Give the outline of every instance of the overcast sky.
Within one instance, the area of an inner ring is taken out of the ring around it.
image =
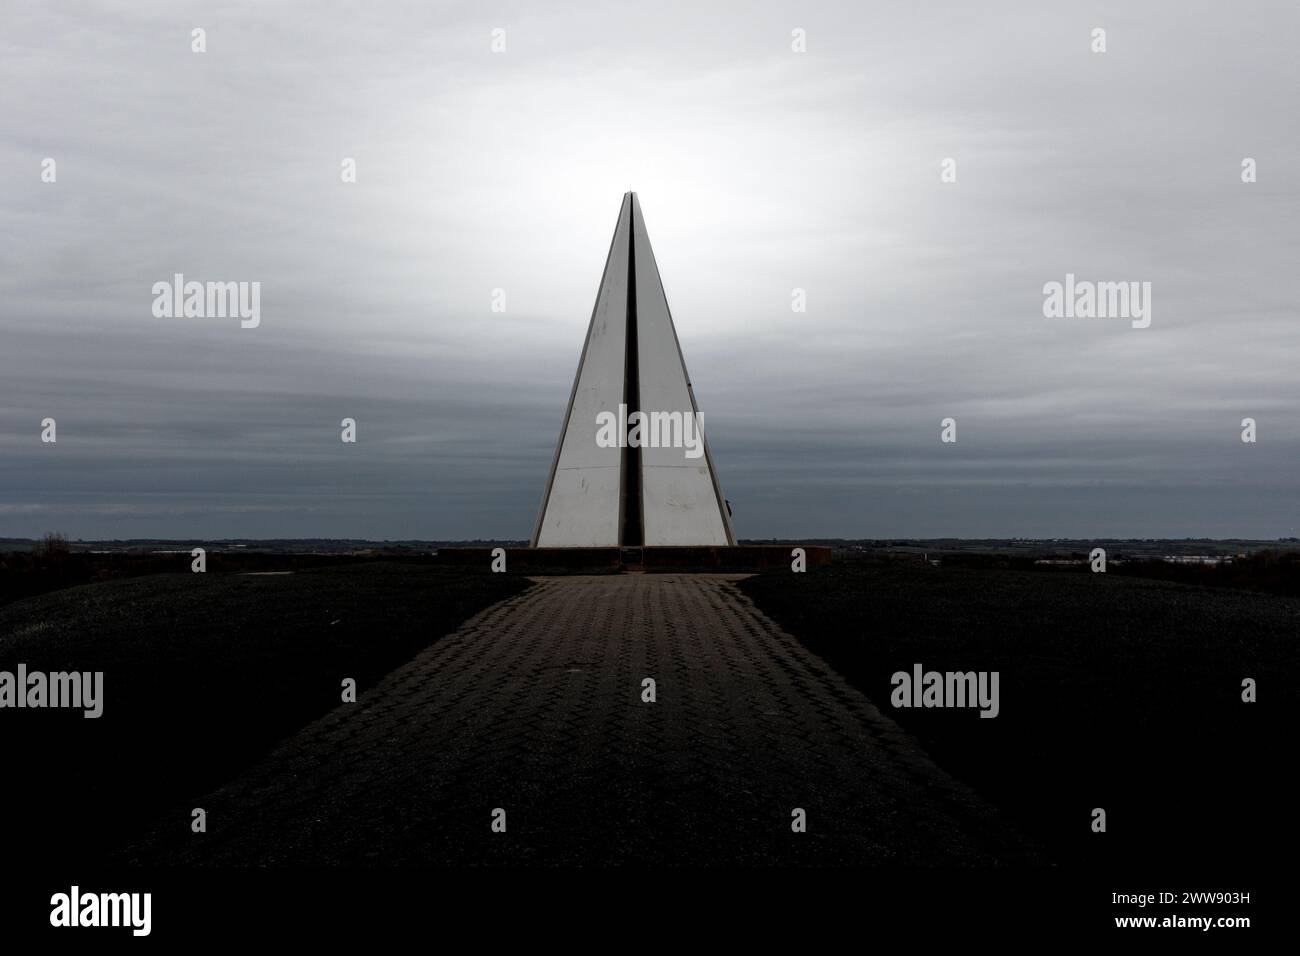
[[[143,537],[527,537],[532,529],[623,191],[637,190],[737,536],[1286,536],[1300,534],[1300,11],[1294,3],[610,3],[6,3],[0,48],[0,536]],[[1112,318],[1044,318],[1042,286],[1071,272],[1081,280],[1151,282],[1151,327]],[[152,283],[186,279],[261,282],[261,326],[244,330],[237,319],[154,317]],[[341,418],[358,420],[357,444],[340,442]],[[957,419],[957,443],[940,442],[942,418]],[[1240,441],[1244,417],[1257,419],[1258,442]],[[357,183],[340,182],[343,158],[356,159]],[[1242,158],[1256,159],[1258,182],[1242,183]],[[57,443],[40,441],[45,417],[57,420]],[[206,53],[191,52],[193,27],[206,29]],[[1093,28],[1106,29],[1106,53],[1091,52]],[[792,312],[792,289],[806,289],[807,312]],[[944,158],[956,160],[956,183],[940,182]],[[792,30],[806,30],[806,53],[792,51]],[[56,182],[42,182],[43,159],[55,159]],[[506,290],[506,312],[491,311],[495,288]]]

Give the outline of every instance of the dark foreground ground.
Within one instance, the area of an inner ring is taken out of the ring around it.
[[[166,574],[70,589],[0,607],[0,668],[105,670],[105,717],[33,711],[3,712],[7,786],[0,789],[8,850],[73,860],[184,864],[701,863],[735,864],[1114,865],[1123,873],[1150,861],[1246,865],[1293,850],[1290,787],[1300,599],[1099,575],[958,568],[885,561],[734,580],[692,575],[548,579],[520,598],[524,578],[388,564],[329,567],[280,576]],[[973,711],[893,709],[889,676],[918,662],[928,670],[999,670],[1001,715],[988,721]],[[209,809],[209,833],[197,837],[188,831],[188,807]],[[490,831],[488,813],[498,805],[509,809],[509,840]],[[809,832],[791,842],[791,808],[808,810]],[[358,680],[359,703],[340,704],[341,678]],[[1241,702],[1241,678],[1258,679],[1260,703]],[[1106,808],[1107,833],[1091,832],[1092,808]],[[640,699],[645,676],[658,680],[658,701]]]
[[[7,854],[34,853],[34,858],[97,861],[123,845],[177,799],[218,784],[251,765],[278,740],[341,703],[342,679],[354,678],[361,692],[479,609],[524,590],[526,580],[411,565],[359,564],[277,575],[167,574],[82,586],[35,597],[0,608],[0,670],[13,671],[19,661],[38,671],[104,670],[104,713],[99,719],[85,719],[79,711],[0,710],[4,769],[0,800]]]
[[[765,574],[740,583],[741,590],[920,740],[937,762],[989,799],[1064,864],[1117,865],[1121,873],[1154,861],[1175,865],[1254,865],[1270,856],[1289,865],[1294,852],[1294,727],[1300,675],[1300,599],[1099,574],[986,570],[866,561],[794,574]],[[999,670],[1001,711],[995,719],[980,719],[975,711],[890,707],[891,676],[920,663],[929,671]],[[1242,679],[1258,681],[1258,703],[1242,702]],[[1107,833],[1091,832],[1092,810],[1107,811]]]

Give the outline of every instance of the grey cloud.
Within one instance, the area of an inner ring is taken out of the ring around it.
[[[1300,71],[1290,45],[1300,16],[1289,3],[1235,9],[1168,2],[1100,10],[1091,5],[676,3],[638,9],[591,2],[541,13],[531,4],[158,4],[16,5],[0,43],[0,535],[187,536],[525,537],[531,528],[622,191],[638,189],[724,488],[741,535],[1296,535],[1300,448],[1298,359]],[[1154,324],[1043,318],[1041,286],[1065,275],[1153,282]],[[263,325],[152,317],[150,285],[172,276],[262,282]],[[1246,447],[1237,437],[1243,416],[1260,420],[1260,444]],[[939,418],[959,419],[958,445],[938,444]],[[359,419],[358,446],[337,441],[342,416]],[[1090,27],[1109,29],[1109,53],[1087,52]],[[189,28],[207,28],[209,53],[189,53]],[[58,418],[58,446],[39,443],[39,421]],[[1259,160],[1260,182],[1239,183],[1241,157]],[[958,184],[937,182],[942,157],[958,159]],[[339,184],[342,157],[358,159],[359,183]],[[808,29],[809,53],[788,52],[792,27]],[[507,28],[508,53],[487,52],[494,26]],[[39,182],[43,156],[58,160],[58,184]],[[790,312],[791,288],[807,289],[809,312]],[[496,287],[509,295],[505,315],[488,311]]]

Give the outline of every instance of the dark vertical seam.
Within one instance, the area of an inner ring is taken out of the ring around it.
[[[633,199],[629,219],[628,297],[626,311],[624,401],[629,415],[640,410],[638,330],[636,297],[635,246],[635,199]],[[621,545],[640,547],[643,543],[643,513],[641,471],[641,450],[626,443],[623,452],[624,506],[621,533]]]

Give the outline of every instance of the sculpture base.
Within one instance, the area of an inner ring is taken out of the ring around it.
[[[596,547],[586,548],[505,548],[507,571],[539,574],[556,573],[685,572],[753,572],[780,567],[789,568],[793,559],[792,552],[797,546],[804,550],[808,567],[830,564],[832,555],[830,546],[788,545]],[[440,548],[437,553],[437,562],[452,565],[479,565],[487,569],[491,564],[493,548]]]

